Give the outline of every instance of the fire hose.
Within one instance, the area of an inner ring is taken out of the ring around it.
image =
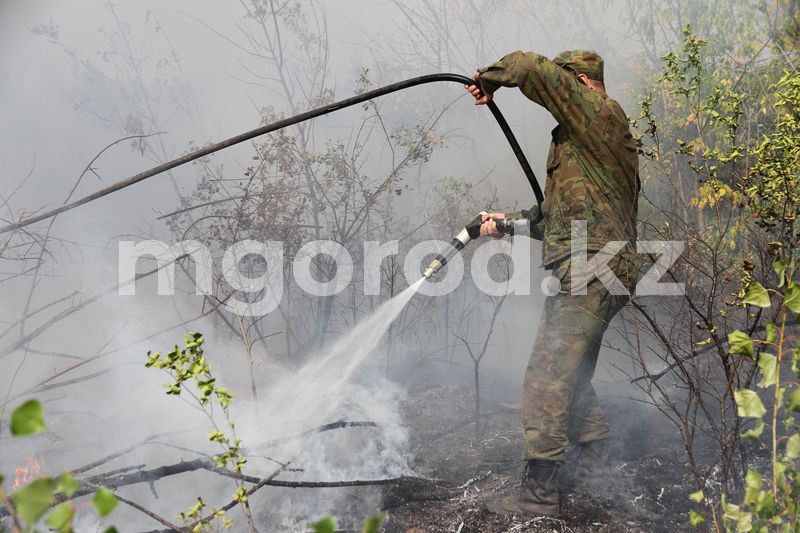
[[[263,126],[196,150],[120,181],[86,196],[39,214],[25,218],[19,221],[0,228],[1,235],[53,217],[159,174],[223,149],[271,132],[388,94],[416,86],[434,82],[447,81],[470,85],[476,83],[466,76],[450,73],[440,73],[416,77],[388,85]],[[541,205],[543,201],[543,194],[536,178],[519,144],[504,117],[495,103],[491,100],[487,106],[496,120],[519,163],[535,196],[538,208],[532,214],[531,224],[541,221]]]

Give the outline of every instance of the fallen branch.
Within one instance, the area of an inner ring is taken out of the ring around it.
[[[322,425],[316,428],[266,441],[256,445],[252,448],[258,448],[275,444],[302,437],[305,437],[314,434],[337,429],[352,427],[380,427],[377,423],[370,421],[352,421],[340,420],[338,421]]]
[[[387,487],[388,491],[384,492],[384,509],[396,507],[409,501],[436,500],[444,500],[457,494],[466,487],[488,476],[489,472],[471,479],[458,487],[443,486],[441,480],[411,476],[365,480],[321,481],[281,480],[276,477],[287,469],[288,463],[265,478],[248,475],[240,475],[225,469],[218,468],[213,461],[206,458],[202,458],[130,473],[133,466],[79,480],[79,489],[73,494],[72,499],[88,495],[94,492],[98,486],[103,486],[115,492],[126,486],[144,483],[152,484],[162,478],[199,470],[205,470],[228,477],[236,477],[254,485],[247,490],[248,497],[265,486],[296,489],[335,488],[377,486]],[[154,531],[150,533],[187,532],[198,522],[185,527],[179,527],[156,515],[142,506],[116,494],[117,498],[165,525],[168,529]],[[105,461],[101,459],[77,470],[85,471]],[[220,509],[228,511],[239,502],[231,501]],[[7,509],[0,509],[0,518],[7,516]],[[65,498],[55,498],[53,505],[61,503]],[[346,427],[337,422],[326,426]],[[214,518],[212,514],[203,520]]]
[[[196,428],[189,428],[184,430],[158,433],[152,434],[144,439],[121,450],[115,452],[85,465],[70,471],[73,476],[86,472],[128,453],[154,440],[159,438],[185,432],[199,430]],[[103,474],[108,475],[112,473],[118,473],[118,470]]]
[[[492,471],[490,470],[482,474],[476,476],[468,480],[463,484],[455,488],[457,490],[465,489],[477,482],[481,481],[491,475]]]
[[[92,486],[101,485],[113,490],[130,485],[155,482],[163,478],[198,470],[205,470],[229,477],[239,477],[239,475],[226,469],[220,469],[211,461],[205,458],[201,458],[130,473],[124,473],[111,475],[101,474],[79,481],[80,486],[73,497],[78,497],[94,492]],[[333,488],[367,486],[396,485],[423,485],[450,490],[437,484],[439,480],[409,476],[403,476],[392,478],[365,480],[319,481],[279,480],[272,476],[264,478],[250,475],[240,475],[244,481],[258,485],[288,488]]]
[[[256,484],[247,491],[246,495],[250,497],[257,491],[275,478],[288,467],[289,463],[286,463],[268,477]],[[207,522],[214,518],[216,513],[214,512],[201,519],[190,524],[187,529],[192,530],[197,525],[202,522]],[[239,503],[239,500],[231,500],[219,510],[225,512],[226,512]]]

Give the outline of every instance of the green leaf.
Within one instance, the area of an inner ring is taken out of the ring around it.
[[[104,487],[100,487],[95,493],[92,501],[95,512],[101,517],[104,517],[110,514],[114,509],[118,503],[118,500],[110,490]]]
[[[32,525],[36,523],[46,510],[52,505],[54,498],[53,494],[54,484],[52,478],[39,478],[15,492],[10,496],[16,507],[19,514],[28,525]]]
[[[770,319],[766,324],[766,336],[765,341],[768,343],[774,343],[777,338],[777,331],[775,326]]]
[[[800,378],[800,347],[799,347],[792,350],[792,371],[796,377]]]
[[[690,526],[695,527],[705,522],[703,515],[693,510],[689,510],[690,520]]]
[[[760,492],[755,503],[755,510],[760,517],[770,517],[775,516],[777,510],[774,499],[770,491],[766,490]],[[764,531],[768,531],[765,528]]]
[[[705,346],[711,344],[712,340],[713,340],[712,337],[709,337],[701,341],[696,342],[695,345],[698,346]]]
[[[792,311],[796,313],[800,312],[800,288],[797,284],[793,284],[787,288],[784,294],[784,302],[787,307]]]
[[[773,461],[773,469],[774,475],[777,479],[777,485],[781,490],[786,488],[785,477],[787,466],[787,462],[781,461],[783,460]]]
[[[743,299],[744,303],[764,308],[770,307],[771,303],[769,295],[766,289],[758,282],[753,282],[750,286]]]
[[[760,420],[754,424],[754,425],[751,429],[746,431],[741,434],[741,438],[748,439],[758,440],[762,433],[765,426],[763,422]]]
[[[787,405],[786,407],[789,412],[800,412],[800,388],[796,388],[787,398]]]
[[[702,489],[688,495],[689,499],[699,504],[703,502],[704,496],[703,490]]]
[[[780,260],[773,263],[773,268],[778,276],[779,280],[778,288],[783,287],[785,280],[785,273],[787,266],[787,260]]]
[[[754,418],[762,418],[766,412],[766,410],[761,400],[755,391],[747,389],[738,389],[734,392],[734,396],[737,406],[737,413],[739,417]]]
[[[749,335],[739,330],[736,330],[727,335],[727,336],[731,354],[744,355],[753,358],[753,342]]]
[[[378,513],[367,518],[364,522],[362,529],[362,533],[378,533],[385,518],[385,513]]]
[[[741,513],[737,520],[737,530],[740,532],[750,532],[752,529],[752,513],[748,512],[741,512]]]
[[[58,478],[57,485],[55,491],[64,494],[65,496],[70,497],[75,493],[78,488],[78,483],[70,473],[67,472]]]
[[[776,364],[776,356],[766,353],[761,353],[758,360],[758,365],[762,373],[762,378],[758,385],[759,387],[764,388],[775,385],[777,381]]]
[[[12,412],[10,428],[12,434],[18,436],[22,436],[34,434],[44,431],[46,428],[44,420],[44,411],[40,402],[36,399],[32,399],[27,401],[18,407]]]
[[[102,533],[118,533],[117,527],[111,526],[104,530],[104,532]]]
[[[749,532],[752,528],[752,513],[742,511],[739,505],[737,505],[726,502],[723,494],[722,504],[723,512],[724,510],[723,519],[732,520],[737,523],[737,530],[741,532]]]
[[[71,529],[71,522],[75,512],[74,508],[70,502],[64,502],[56,507],[47,517],[46,522],[49,527],[61,533],[68,533]]]
[[[758,500],[763,482],[762,476],[756,471],[752,469],[748,469],[745,478],[745,489],[744,504],[749,505],[753,505]]]
[[[328,516],[313,524],[311,526],[315,533],[335,533],[336,529],[336,525],[334,520],[332,517]]]
[[[786,448],[786,455],[788,458],[795,459],[800,457],[800,433],[796,433],[790,437],[787,441]]]

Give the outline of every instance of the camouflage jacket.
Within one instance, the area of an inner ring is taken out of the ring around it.
[[[479,70],[483,93],[491,94],[500,87],[519,87],[525,96],[544,107],[554,116],[559,125],[553,131],[546,169],[545,200],[543,204],[543,265],[548,266],[570,255],[571,220],[586,220],[588,228],[587,244],[590,251],[599,250],[610,240],[635,242],[639,177],[637,149],[625,114],[619,104],[604,93],[593,91],[581,83],[575,75],[540,54],[518,51],[507,55],[498,62]],[[629,256],[636,253],[632,243],[623,252]]]

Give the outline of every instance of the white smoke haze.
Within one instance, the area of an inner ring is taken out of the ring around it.
[[[36,257],[18,261],[18,254],[40,254],[31,237],[11,253],[5,235],[0,235],[0,335],[0,387],[5,422],[11,409],[31,396],[43,401],[49,432],[26,439],[9,439],[5,423],[0,434],[0,470],[7,490],[15,470],[32,454],[42,465],[43,473],[54,475],[134,447],[85,475],[132,467],[131,473],[219,452],[207,439],[209,419],[185,400],[165,395],[166,374],[144,367],[147,350],[166,352],[190,330],[204,333],[207,360],[219,382],[235,394],[231,412],[248,457],[246,473],[264,478],[289,461],[278,479],[302,481],[376,480],[417,474],[401,403],[416,391],[441,385],[472,385],[472,362],[454,332],[476,347],[484,341],[492,311],[499,316],[480,372],[488,398],[516,399],[539,319],[543,271],[532,269],[529,296],[511,297],[495,309],[497,301],[470,289],[469,275],[448,298],[413,297],[420,284],[392,283],[396,265],[384,261],[381,296],[364,297],[361,288],[347,289],[329,302],[293,291],[284,306],[255,325],[214,309],[220,301],[195,295],[191,279],[178,267],[176,296],[158,296],[155,275],[138,280],[133,298],[117,295],[117,243],[121,240],[175,240],[201,218],[158,218],[209,199],[197,193],[210,182],[232,196],[239,193],[257,149],[248,142],[153,178],[57,217],[38,271]],[[128,134],[147,134],[146,147],[134,138],[111,147],[83,174],[72,200],[201,146],[258,127],[267,108],[288,116],[307,109],[309,100],[351,97],[365,68],[370,88],[424,74],[450,71],[466,75],[516,49],[534,50],[551,57],[563,49],[596,48],[605,56],[609,91],[632,113],[629,89],[639,81],[631,61],[642,49],[627,36],[617,15],[625,2],[611,1],[603,15],[591,20],[580,14],[586,2],[457,2],[442,10],[448,17],[447,37],[408,18],[416,9],[426,21],[435,18],[429,2],[357,1],[284,2],[304,15],[280,28],[288,36],[298,23],[326,33],[323,71],[309,74],[309,52],[287,36],[283,80],[274,62],[247,51],[252,38],[264,42],[263,28],[243,8],[272,2],[221,3],[210,0],[116,2],[93,0],[29,2],[0,2],[0,162],[0,214],[4,222],[62,204],[94,156]],[[516,160],[486,108],[476,108],[458,83],[440,83],[389,96],[379,101],[382,123],[358,107],[317,119],[312,129],[290,131],[314,154],[338,143],[355,156],[351,174],[378,182],[402,159],[399,127],[428,126],[434,148],[383,195],[358,235],[377,240],[399,239],[404,251],[423,239],[448,239],[480,209],[526,209],[535,201]],[[311,522],[331,513],[351,528],[382,507],[379,489],[290,489],[267,487],[252,497],[254,515],[264,531],[304,531]],[[173,521],[201,495],[210,506],[224,505],[235,491],[233,481],[203,470],[121,488],[120,494]],[[496,98],[541,182],[553,118],[510,89]],[[605,354],[597,372],[598,394],[619,397],[627,380],[617,367],[632,364],[621,356]],[[313,239],[314,220],[292,218],[299,194],[263,217],[274,223],[309,226],[287,238],[287,247]],[[164,526],[122,504],[103,524],[115,524],[123,531],[146,531]],[[346,207],[322,214],[323,231],[337,232]],[[76,531],[96,530],[99,525],[90,511],[79,512]],[[370,424],[314,432],[316,428],[341,421]],[[237,530],[245,531],[246,521],[238,509],[231,512]],[[464,186],[447,197],[445,187],[451,178]],[[39,240],[48,228],[47,220],[32,227]],[[156,262],[142,259],[137,272],[151,271]],[[532,245],[532,266],[541,263],[539,245]],[[268,177],[276,183],[287,177],[272,167]],[[15,346],[39,327],[43,332]]]

